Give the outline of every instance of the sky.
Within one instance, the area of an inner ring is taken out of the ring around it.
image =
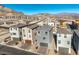
[[[32,14],[45,13],[49,13],[54,14],[66,12],[69,13],[79,13],[79,4],[4,4],[2,5],[8,8],[10,8],[16,11],[25,13],[26,14]]]

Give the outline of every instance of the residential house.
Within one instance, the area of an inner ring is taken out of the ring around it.
[[[11,36],[11,40],[22,40],[22,28],[26,26],[27,26],[27,25],[19,23],[19,24],[14,25],[9,28],[10,36]]]
[[[73,34],[69,29],[63,28],[58,28],[57,33],[57,50],[59,54],[67,54],[71,53],[71,43]]]
[[[36,44],[36,48],[40,54],[40,51],[42,53],[43,52],[44,53],[48,53],[48,49],[50,49],[52,45],[53,35],[52,27],[48,25],[44,25],[38,28],[37,29],[36,37],[35,41],[37,42]]]
[[[29,44],[33,44],[33,39],[34,41],[35,37],[36,30],[39,26],[35,24],[31,24],[33,25],[29,25],[27,26],[22,28],[22,38],[24,42],[24,43]]]

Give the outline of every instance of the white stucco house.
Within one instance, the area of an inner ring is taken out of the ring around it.
[[[71,43],[73,34],[69,29],[63,28],[58,28],[57,33],[57,51],[61,54],[67,54],[71,53]]]
[[[41,47],[45,47],[50,48],[53,37],[52,27],[49,26],[49,25],[46,25],[39,27],[37,30],[36,36],[37,44],[40,48],[41,45]]]
[[[47,25],[48,25],[52,27],[53,27],[53,33],[56,34],[57,30],[58,26],[59,28],[60,22],[57,20],[56,20],[48,18],[47,21]]]
[[[11,40],[22,40],[22,28],[26,26],[27,26],[27,25],[20,23],[15,25],[14,25],[9,28],[9,29]]]
[[[54,27],[55,25],[55,21],[51,19],[48,19],[48,25]]]
[[[21,24],[14,25],[9,28],[10,35],[12,40],[21,40],[25,43],[29,43],[27,44],[31,43],[29,44],[33,43],[33,40],[35,36],[34,35],[35,31],[36,33],[35,29],[39,26],[35,24],[30,24],[28,25],[20,23]]]
[[[29,44],[33,44],[33,39],[34,41],[35,37],[36,30],[39,26],[35,24],[31,24],[33,25],[29,25],[27,26],[22,28],[22,38],[24,42],[25,43]]]

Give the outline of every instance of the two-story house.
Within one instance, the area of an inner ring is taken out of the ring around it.
[[[22,28],[22,38],[24,42],[24,43],[29,44],[33,44],[33,40],[35,39],[35,34],[36,32],[35,28],[36,30],[39,26],[35,24],[30,24],[32,25],[29,25],[25,27]]]
[[[59,54],[67,54],[71,53],[71,43],[73,34],[69,29],[63,28],[58,28],[57,33],[57,50]]]
[[[44,25],[42,26],[38,28],[37,27],[36,39],[35,39],[37,43],[38,44],[36,44],[38,48],[38,52],[43,53],[48,53],[48,49],[50,49],[52,45],[53,38],[53,34],[52,27],[48,25]]]
[[[15,25],[14,25],[9,28],[9,29],[11,40],[22,40],[22,28],[27,26],[27,25],[20,23]]]

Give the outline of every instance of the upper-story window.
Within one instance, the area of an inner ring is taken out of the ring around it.
[[[58,44],[61,44],[61,40],[58,40]]]
[[[46,36],[48,32],[45,32]]]
[[[10,28],[11,30],[13,29],[11,28]]]
[[[23,28],[23,33],[25,33],[25,30]]]
[[[16,30],[17,30],[17,28],[13,28]]]
[[[16,35],[16,33],[13,33],[13,35]]]
[[[23,29],[24,38],[26,35],[25,34],[25,30]]]
[[[20,35],[22,35],[22,32],[20,32]]]
[[[61,37],[61,34],[59,34],[59,37]]]
[[[26,37],[25,33],[24,36],[25,37]]]
[[[70,44],[70,41],[67,41],[67,44]]]
[[[43,40],[47,39],[45,38],[47,37],[43,37]]]
[[[29,35],[29,38],[31,38],[31,35]]]
[[[31,32],[29,29],[29,34]]]
[[[38,41],[36,40],[35,40],[36,42]]]
[[[64,38],[67,38],[67,35],[64,35]]]
[[[37,32],[40,33],[40,31]]]

